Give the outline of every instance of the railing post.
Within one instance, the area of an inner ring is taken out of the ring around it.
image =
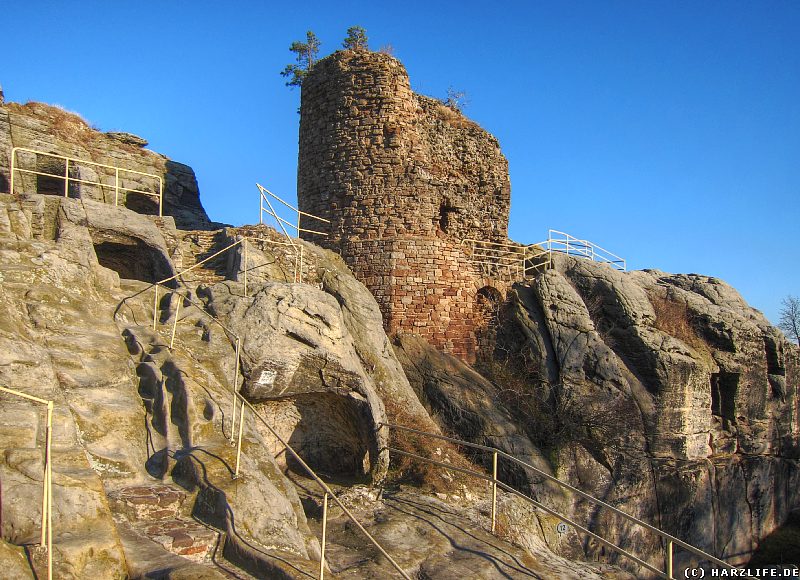
[[[248,242],[246,236],[243,243],[244,247],[244,294],[246,298],[248,296],[247,289],[248,264]]]
[[[674,578],[673,573],[673,541],[668,538],[666,546],[666,569],[667,577],[671,580]]]
[[[231,379],[233,397],[232,414],[232,422],[230,440],[231,444],[234,439],[234,435],[236,424],[237,396],[237,390],[238,374],[240,354],[240,338],[236,337],[235,358],[235,362],[232,380]],[[242,403],[243,407],[244,403]]]
[[[173,348],[174,340],[176,332],[177,324],[180,312],[181,304],[183,300],[182,296],[177,293],[174,294],[178,296],[178,302],[175,315],[171,337],[169,349],[172,350]]]
[[[322,529],[321,538],[321,551],[320,564],[319,579],[324,580],[325,556],[327,522],[328,500],[328,495],[325,491],[323,499]]]
[[[69,163],[70,159],[66,157],[65,164],[65,192],[64,197],[68,199],[69,185]]]
[[[298,283],[302,283],[303,279],[303,264],[304,252],[304,248],[301,242],[299,242],[300,253],[299,256],[299,262]]]
[[[11,158],[11,166],[10,185],[9,194],[13,195],[14,193],[15,171],[16,167],[15,166],[16,148],[13,148]]]
[[[497,462],[498,456],[496,451],[493,452],[492,467],[492,475],[493,479],[492,484],[492,496],[491,519],[491,532],[495,534],[496,522],[496,510],[497,488]]]
[[[119,188],[119,168],[115,166],[115,207],[118,206]]]
[[[45,433],[46,442],[45,440],[43,479],[42,508],[42,516],[41,529],[40,544],[43,548],[46,546],[48,521],[48,479],[49,452],[48,443],[50,435],[49,426],[48,427]],[[51,419],[51,413],[50,404],[48,404],[48,426]]]
[[[301,232],[300,228],[301,222],[301,213],[299,209],[299,204],[298,202],[297,217],[297,234],[298,240],[301,236]]]
[[[241,448],[243,432],[243,422],[244,416],[245,406],[242,402],[241,407],[239,422],[238,440],[237,449],[236,463],[234,475],[234,479],[238,478],[239,472],[241,453]]]
[[[158,290],[159,286],[157,284],[154,286],[155,294],[154,300],[153,317],[153,330],[156,331],[157,329],[157,320],[158,294]]]
[[[159,177],[159,217],[163,217],[163,179]]]
[[[52,579],[53,558],[52,549],[52,448],[52,429],[53,401],[47,402],[47,421],[46,444],[46,482],[47,504],[47,541],[48,563],[48,580]]]

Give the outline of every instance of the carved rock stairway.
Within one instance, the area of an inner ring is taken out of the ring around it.
[[[232,242],[225,234],[225,230],[215,231],[190,231],[184,236],[181,242],[181,250],[183,258],[180,270],[184,270],[191,267],[226,247]],[[191,282],[199,284],[213,284],[226,280],[229,269],[229,262],[232,256],[229,251],[214,258],[181,277],[184,282]]]
[[[220,537],[219,532],[181,515],[181,508],[188,494],[179,488],[169,485],[154,483],[154,484],[126,487],[108,494],[117,524],[127,525],[130,531],[156,542],[167,551],[197,563],[203,563],[209,561]],[[131,544],[123,539],[123,544],[127,546]]]
[[[265,475],[251,472],[236,481],[231,478],[236,451],[222,432],[219,419],[229,400],[227,391],[221,399],[219,386],[230,371],[208,361],[228,361],[232,352],[213,350],[226,341],[210,340],[215,331],[197,311],[182,303],[174,349],[168,347],[172,322],[179,299],[176,295],[163,296],[158,304],[159,331],[152,329],[152,294],[147,293],[128,301],[117,318],[130,355],[134,356],[140,392],[147,416],[149,458],[146,469],[155,479],[151,483],[115,490],[112,503],[132,578],[145,577],[216,578],[250,579],[254,577],[285,578],[308,577],[319,564],[284,552],[254,547],[233,527],[234,517],[246,527],[238,505],[229,501],[239,493],[246,493],[246,486]],[[200,365],[193,355],[195,351],[203,353],[204,364]]]

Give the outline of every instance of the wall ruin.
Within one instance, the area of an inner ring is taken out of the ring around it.
[[[477,292],[489,283],[468,261],[463,240],[506,242],[510,201],[509,167],[496,139],[464,116],[434,99],[413,93],[406,70],[400,62],[389,55],[361,50],[339,51],[318,62],[303,83],[302,94],[298,174],[298,202],[301,210],[330,220],[327,238],[307,233],[306,238],[340,253],[358,278],[371,290],[382,310],[388,333],[407,332],[422,335],[434,346],[470,361],[476,356]]]

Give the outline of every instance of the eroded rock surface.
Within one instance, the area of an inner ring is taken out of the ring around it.
[[[24,104],[0,102],[0,193],[38,193],[63,196],[65,184],[63,179],[16,171],[14,192],[11,192],[11,149],[17,147],[132,170],[119,172],[119,183],[122,188],[117,192],[114,186],[117,178],[113,170],[89,164],[72,163],[70,178],[89,182],[102,181],[107,187],[71,182],[69,196],[121,205],[141,213],[158,214],[157,196],[128,191],[133,190],[160,193],[157,180],[139,174],[152,174],[162,178],[164,201],[163,213],[174,217],[178,226],[184,229],[209,229],[220,226],[210,221],[200,201],[198,184],[192,168],[144,148],[147,140],[129,133],[113,132],[104,133],[93,128],[78,115],[58,107],[34,102]],[[36,155],[18,150],[15,165],[24,170],[63,176],[66,169],[64,159]]]
[[[524,376],[528,385],[504,400],[519,412],[516,419],[533,440],[546,448],[558,476],[634,515],[733,563],[746,561],[760,539],[781,523],[797,503],[798,455],[797,350],[729,286],[719,280],[699,275],[670,275],[656,271],[622,273],[592,261],[559,257],[555,267],[528,285],[518,285],[508,301],[506,318],[509,324],[500,334],[497,354]],[[661,553],[660,543],[617,517],[575,501],[573,509],[597,529],[610,530],[622,543],[653,554]],[[549,436],[535,422],[548,416]],[[681,552],[678,560],[685,566],[693,559]]]

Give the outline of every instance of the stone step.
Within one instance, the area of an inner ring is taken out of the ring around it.
[[[183,248],[183,258],[181,270],[185,270],[195,265],[225,247],[229,242],[222,231],[195,231],[185,235],[181,243]],[[223,254],[202,265],[186,275],[186,280],[199,283],[213,284],[226,279],[227,267],[229,256]]]
[[[130,578],[166,578],[170,577],[195,578],[206,580],[222,580],[226,578],[240,578],[248,576],[238,572],[234,575],[227,570],[228,566],[221,566],[207,563],[199,564],[194,561],[178,555],[164,548],[162,544],[147,537],[139,530],[135,528],[127,521],[121,521],[117,523],[117,528],[124,550]]]
[[[219,540],[220,535],[218,531],[192,520],[176,518],[177,519],[163,519],[134,525],[134,529],[146,537],[154,541],[170,552],[177,555],[199,563],[208,561],[213,553]]]
[[[113,512],[124,515],[128,520],[134,523],[145,521],[149,523],[155,520],[171,520],[178,517],[179,510],[186,498],[186,492],[179,488],[172,486],[160,484],[152,484],[126,487],[109,493],[108,495],[111,506]]]

